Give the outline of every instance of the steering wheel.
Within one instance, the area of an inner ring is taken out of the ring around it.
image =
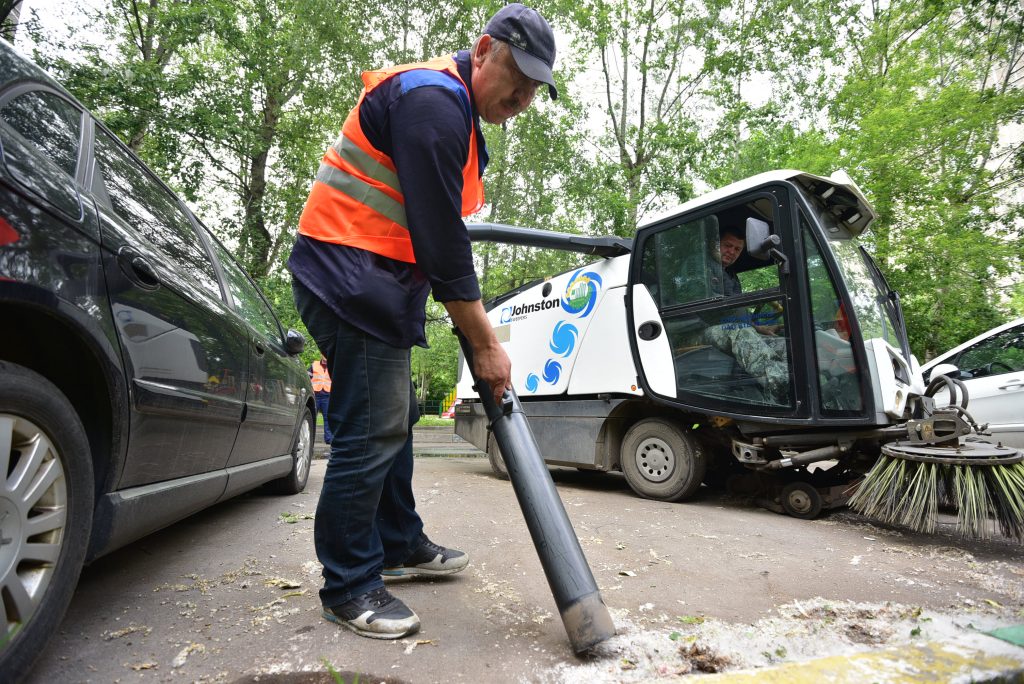
[[[1006,372],[1015,372],[1012,367],[1005,363],[997,360],[998,361],[993,361],[985,365],[982,369],[986,375],[990,375],[999,372],[995,370],[998,367],[1004,368]]]

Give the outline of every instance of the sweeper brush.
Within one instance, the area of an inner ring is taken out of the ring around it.
[[[968,436],[983,431],[966,410],[969,399],[966,387],[958,379],[940,376],[929,385],[924,396],[932,399],[941,388],[949,392],[950,406],[933,411],[926,420],[908,421],[910,440],[892,442],[881,446],[882,455],[867,474],[850,500],[850,507],[870,517],[930,534],[936,530],[940,508],[957,514],[957,531],[964,537],[983,538],[991,536],[997,527],[1002,534],[1024,542],[1024,454],[1016,450]]]
[[[928,533],[936,531],[940,509],[951,509],[957,516],[957,531],[964,537],[983,538],[991,536],[996,526],[1006,536],[1024,542],[1024,456],[1015,450],[982,442],[965,441],[951,446],[921,446],[898,442],[882,445],[882,455],[867,474],[849,503],[850,507],[869,517]]]

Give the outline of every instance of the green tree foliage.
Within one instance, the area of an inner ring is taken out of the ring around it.
[[[986,2],[932,2],[852,3],[830,10],[830,16],[845,16],[820,52],[827,57],[801,72],[793,63],[780,62],[773,70],[778,90],[763,108],[732,108],[733,116],[751,132],[732,151],[705,165],[706,176],[720,184],[773,168],[795,168],[823,174],[847,167],[872,201],[879,217],[865,239],[902,298],[914,351],[926,359],[1008,318],[1009,302],[999,294],[1007,279],[1021,270],[1022,162],[1021,143],[1002,140],[1001,134],[1024,118],[1022,12],[1018,3],[993,0]],[[786,100],[826,107],[815,120],[785,109]],[[739,140],[728,131],[718,130],[717,139]]]
[[[845,167],[868,195],[880,215],[865,240],[903,298],[914,350],[923,360],[1023,310],[1021,298],[1024,155],[1019,134],[1024,121],[1024,10],[1013,0],[801,0],[700,0],[545,0],[537,5],[559,33],[559,101],[549,102],[541,89],[534,107],[504,128],[485,126],[491,159],[486,178],[488,204],[476,220],[582,233],[631,235],[644,216],[696,193],[774,168],[796,168],[824,175]],[[211,225],[260,281],[285,324],[300,328],[283,265],[319,158],[357,96],[359,70],[434,56],[468,47],[500,1],[461,0],[445,5],[419,0],[386,0],[373,6],[310,0],[112,0],[107,10],[89,19],[104,39],[91,45],[83,33],[63,37],[35,30],[36,57],[160,173],[216,220]],[[474,249],[485,298],[577,266],[586,258],[513,246],[477,244]],[[415,353],[422,396],[443,394],[454,381],[456,347],[442,310],[432,303],[427,332],[433,351]]]

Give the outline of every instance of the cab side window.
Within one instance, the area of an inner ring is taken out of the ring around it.
[[[768,258],[753,256],[745,246],[745,222],[748,217],[763,217],[755,201],[723,208],[716,212],[657,232],[644,243],[641,254],[640,277],[657,303],[673,357],[676,379],[677,396],[698,395],[725,403],[787,408],[793,406],[793,368],[778,267]]]
[[[0,107],[0,137],[5,165],[17,180],[45,200],[73,218],[81,217],[81,207],[74,181],[80,150],[82,112],[72,103],[55,93],[44,90],[33,90],[16,96]]]
[[[187,277],[180,285],[187,289],[198,287],[205,296],[221,297],[220,286],[212,263],[190,221],[174,197],[149,174],[147,170],[103,130],[97,128],[95,149],[107,193],[114,211],[167,256],[170,262],[184,271]]]

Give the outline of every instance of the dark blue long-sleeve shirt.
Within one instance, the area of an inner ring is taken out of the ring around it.
[[[432,290],[436,301],[473,300],[481,298],[468,236],[461,217],[462,169],[467,158],[471,131],[477,132],[481,175],[488,161],[476,107],[469,111],[454,91],[440,86],[417,87],[402,93],[401,73],[371,91],[360,108],[360,124],[370,144],[393,159],[404,197],[406,216],[416,261],[413,265],[354,247],[324,242],[299,234],[287,266],[295,278],[318,296],[345,321],[395,347],[426,346],[424,329],[426,296]],[[459,73],[470,90],[470,104],[473,100],[469,51],[461,51],[454,56]]]

